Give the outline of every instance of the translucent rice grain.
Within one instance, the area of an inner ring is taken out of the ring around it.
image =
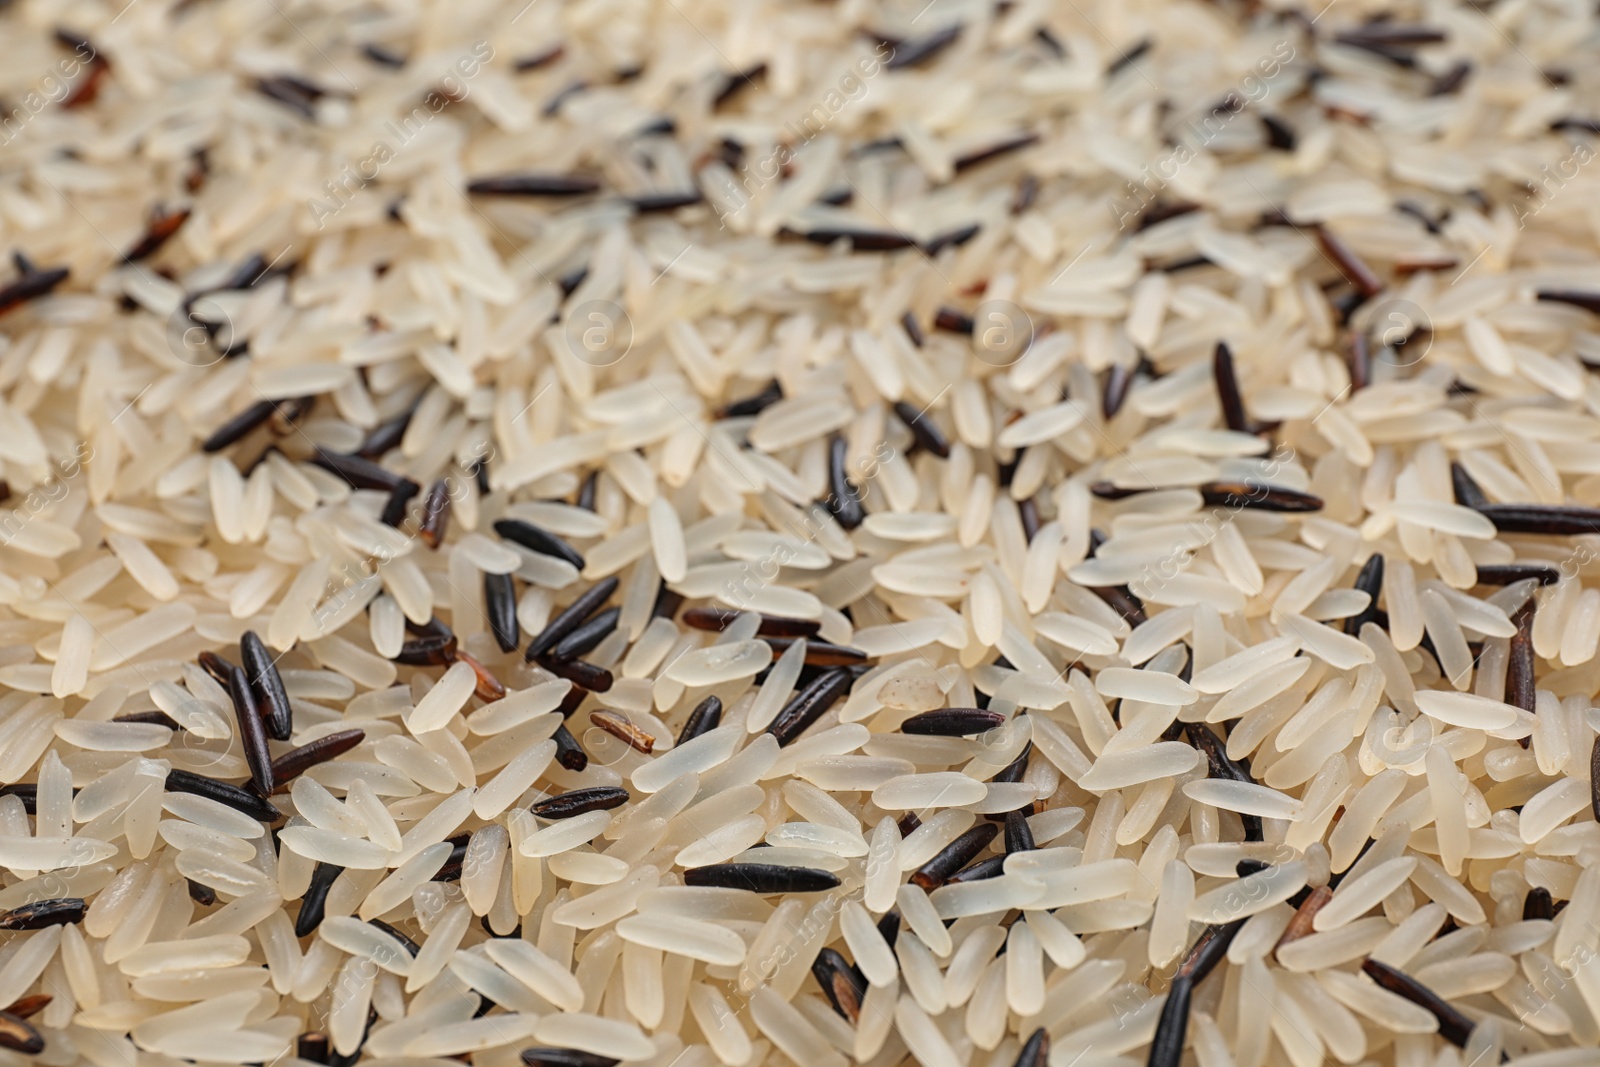
[[[657,496],[649,505],[649,527],[652,546],[658,568],[664,580],[670,583],[682,580],[687,568],[687,561],[683,528],[676,511],[664,497]]]

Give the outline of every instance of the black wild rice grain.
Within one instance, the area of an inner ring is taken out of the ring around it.
[[[1297,136],[1293,128],[1283,119],[1267,114],[1262,114],[1258,117],[1266,133],[1266,139],[1268,148],[1285,151],[1294,151],[1297,144]]]
[[[475,679],[475,694],[482,702],[489,703],[503,699],[507,691],[503,683],[479,660],[458,648],[456,652],[456,662],[466,664],[473,672]]]
[[[1009,764],[994,776],[990,781],[1005,783],[1016,783],[1022,781],[1027,769],[1033,746],[1030,740],[1025,745],[1021,753]]]
[[[647,213],[669,211],[701,203],[704,197],[697,189],[677,192],[661,192],[637,195],[629,198],[629,202],[638,213]]]
[[[800,736],[838,700],[848,692],[856,677],[852,668],[840,667],[826,670],[791,699],[768,726],[766,732],[775,735],[781,747],[786,746]]]
[[[274,740],[287,741],[292,733],[292,708],[281,677],[274,660],[266,646],[254,631],[248,630],[241,636],[240,647],[242,664],[258,703],[266,718],[266,730]]]
[[[1355,29],[1339,32],[1335,38],[1338,43],[1360,48],[1376,46],[1388,48],[1412,48],[1427,44],[1444,43],[1448,38],[1442,29],[1424,25],[1374,20]]]
[[[1364,332],[1351,330],[1347,334],[1347,339],[1343,352],[1352,392],[1367,387],[1371,380],[1371,359],[1369,342]]]
[[[620,607],[613,607],[598,613],[568,634],[551,650],[550,655],[559,660],[574,660],[590,652],[615,630],[620,614]]]
[[[720,724],[724,704],[716,695],[707,697],[695,707],[686,721],[676,740],[676,745],[681,745],[714,729]]]
[[[1119,413],[1126,399],[1134,377],[1133,369],[1121,363],[1114,363],[1107,372],[1102,397],[1102,413],[1105,420],[1110,421]]]
[[[1562,303],[1578,307],[1596,314],[1600,314],[1600,293],[1571,290],[1539,290],[1536,298],[1542,301]],[[4,303],[0,303],[1,310]]]
[[[900,322],[908,337],[916,348],[923,348],[926,338],[914,312],[908,310],[902,315]]]
[[[392,449],[399,446],[415,413],[418,402],[414,402],[398,414],[378,424],[363,440],[354,453],[359,456],[375,461]]]
[[[580,487],[575,502],[576,507],[592,512],[596,511],[596,498],[598,487],[599,471],[591,471],[585,478]]]
[[[779,232],[792,234],[803,238],[810,243],[827,246],[841,240],[848,241],[852,250],[857,252],[890,251],[916,247],[917,243],[913,237],[898,230],[877,230],[826,227],[813,229],[800,233],[787,230]]]
[[[453,634],[432,634],[404,642],[398,653],[392,658],[393,662],[410,666],[435,666],[448,665],[455,661],[457,641]]]
[[[762,614],[757,632],[761,636],[788,637],[809,637],[818,633],[821,624],[817,621]],[[734,609],[707,607],[696,607],[683,612],[682,621],[688,626],[695,629],[717,632],[724,630],[744,613]]]
[[[430,880],[437,882],[459,881],[464,869],[465,856],[470,834],[465,834],[447,839],[453,846],[444,863]]]
[[[1089,488],[1090,493],[1097,498],[1112,501],[1123,500],[1152,490],[1119,486],[1110,481],[1100,480],[1090,483]]]
[[[1005,716],[999,713],[976,708],[947,708],[928,711],[911,716],[901,723],[900,731],[905,734],[958,737],[975,735],[1000,726],[1005,722]]]
[[[285,752],[272,761],[272,769],[275,782],[280,786],[315,766],[333,759],[357,746],[365,738],[365,730],[358,728],[352,728],[331,733]]]
[[[1373,553],[1364,563],[1353,584],[1353,589],[1369,594],[1369,602],[1362,611],[1345,619],[1343,628],[1345,633],[1354,636],[1359,635],[1361,627],[1367,623],[1376,621],[1378,612],[1377,601],[1382,588],[1385,566],[1385,561],[1382,553]]]
[[[282,813],[263,797],[236,786],[197,774],[173,768],[168,772],[165,782],[165,789],[170,792],[183,792],[201,796],[214,800],[262,822],[273,822],[282,817]]]
[[[588,765],[588,756],[568,728],[564,724],[555,731],[553,738],[557,745],[556,760],[565,768],[572,771],[583,771]]]
[[[876,926],[879,933],[891,949],[895,946],[901,926],[901,916],[897,910],[890,910],[882,916]]]
[[[262,95],[295,111],[307,119],[315,118],[315,103],[326,94],[322,88],[294,75],[282,74],[258,78],[254,88]]]
[[[49,1005],[55,998],[49,994],[39,993],[22,997],[5,1008],[6,1012],[19,1018],[26,1019],[31,1017]]]
[[[214,905],[217,899],[215,890],[192,879],[186,879],[188,896],[199,905],[208,907]]]
[[[935,235],[922,245],[923,253],[930,257],[936,256],[946,248],[959,247],[968,242],[980,232],[982,223],[970,223]]]
[[[903,400],[894,402],[893,411],[910,430],[917,445],[942,459],[948,458],[950,449],[948,441],[940,429],[928,416],[926,410],[919,410],[913,405]]]
[[[962,834],[910,875],[910,882],[930,892],[944,883],[956,872],[973,860],[992,842],[999,832],[995,825],[985,822],[974,826]]]
[[[809,666],[846,666],[864,664],[869,657],[864,651],[847,646],[840,646],[826,642],[807,639],[806,650],[803,662]],[[775,657],[786,651],[798,639],[772,637],[764,639],[774,651]]]
[[[1509,585],[1525,579],[1534,579],[1541,585],[1555,584],[1560,578],[1560,572],[1553,566],[1542,564],[1522,564],[1514,563],[1500,565],[1488,564],[1478,565],[1476,569],[1476,580],[1478,584],[1500,586]]]
[[[1047,1067],[1050,1047],[1050,1038],[1047,1030],[1042,1026],[1033,1031],[1023,1046],[1013,1067]]]
[[[590,722],[605,732],[621,740],[635,750],[645,754],[651,754],[654,748],[655,740],[654,736],[636,726],[626,714],[608,709],[599,709],[589,713]]]
[[[1600,737],[1597,737],[1595,744],[1591,752],[1591,774],[1592,794],[1591,803],[1592,811],[1597,822],[1600,822]]]
[[[1523,921],[1540,920],[1549,920],[1554,918],[1554,909],[1552,895],[1549,889],[1544,887],[1534,887],[1529,890],[1524,902],[1522,917]]]
[[[410,503],[421,491],[421,487],[414,481],[407,480],[402,482],[392,490],[380,515],[380,521],[384,524],[398,529],[403,524],[408,516]]]
[[[485,603],[491,631],[502,652],[509,652],[520,646],[520,627],[517,616],[514,580],[511,574],[484,574]]]
[[[367,42],[362,49],[362,54],[369,60],[377,65],[393,69],[402,69],[406,63],[406,58],[402,55],[386,46],[376,42]]]
[[[1368,957],[1362,961],[1362,971],[1382,988],[1403,998],[1425,1009],[1439,1021],[1439,1036],[1458,1047],[1464,1047],[1475,1025],[1470,1019],[1417,980],[1390,965]]]
[[[1450,467],[1454,499],[1456,503],[1462,506],[1476,509],[1489,504],[1489,499],[1475,480],[1462,464],[1453,460]]]
[[[1037,502],[1037,497],[1030,497],[1017,503],[1019,517],[1023,530],[1026,543],[1031,544],[1039,529],[1041,524]]]
[[[1037,176],[1031,173],[1023,175],[1017,184],[1010,206],[1010,212],[1013,216],[1022,214],[1032,209],[1036,202],[1040,188],[1040,182]]]
[[[845,530],[853,530],[860,526],[866,517],[858,488],[849,480],[847,472],[848,445],[842,436],[836,434],[830,439],[829,456],[829,495],[825,503],[828,510]]]
[[[203,452],[214,453],[222,450],[237,442],[270,419],[276,409],[274,402],[264,400],[253,404],[224,423],[204,440],[201,447]]]
[[[23,304],[47,295],[69,276],[70,271],[65,267],[46,270],[35,270],[27,273],[10,284],[0,288],[0,315],[5,313]]]
[[[494,176],[476,179],[469,182],[467,190],[470,194],[489,195],[558,197],[577,196],[598,192],[601,184],[595,179],[581,176],[527,173]]]
[[[1463,59],[1435,78],[1427,90],[1427,96],[1434,97],[1455,94],[1473,71],[1473,63]]]
[[[1512,615],[1511,621],[1517,628],[1509,641],[1504,696],[1506,703],[1530,713],[1535,712],[1536,698],[1535,668],[1532,631],[1537,601],[1531,598]],[[1529,738],[1521,738],[1522,747],[1528,747]]]
[[[860,1010],[867,988],[866,979],[837,950],[825,948],[820,951],[811,968],[813,976],[836,1012],[854,1026],[859,1022]]]
[[[1119,52],[1119,58],[1109,65],[1106,70],[1107,81],[1136,62],[1150,51],[1155,42],[1153,38],[1147,37],[1142,39],[1126,52]]]
[[[533,638],[524,657],[531,661],[542,655],[579,626],[615,593],[619,585],[619,579],[614,575],[598,583],[578,597],[552,619],[540,633]]]
[[[530,522],[518,519],[499,519],[493,525],[498,535],[534,552],[566,560],[581,572],[586,565],[584,557],[562,538]]]
[[[1185,1042],[1194,984],[1192,979],[1179,977],[1172,982],[1167,992],[1147,1056],[1147,1067],[1179,1067]]]
[[[763,60],[742,71],[737,71],[726,76],[724,83],[712,98],[711,106],[714,111],[728,102],[743,89],[753,85],[755,79],[764,75],[767,70],[767,65]]]
[[[345,869],[336,865],[320,861],[315,864],[308,886],[301,898],[301,907],[295,923],[295,933],[297,937],[305,937],[315,931],[324,918],[327,895],[334,882]]]
[[[892,70],[912,68],[931,61],[958,39],[963,29],[963,24],[958,22],[923,37],[897,43],[891,55],[884,64],[885,69]]]
[[[153,724],[164,726],[173,730],[184,729],[181,725],[168,714],[159,710],[120,714],[113,717],[111,721],[115,722]]]
[[[1020,809],[1005,814],[1005,849],[1007,853],[1031,851],[1037,847],[1026,817]]]
[[[254,786],[262,796],[268,796],[273,792],[275,781],[264,720],[244,669],[236,667],[230,673],[228,689],[239,726],[241,744]]]
[[[330,1038],[325,1033],[313,1031],[301,1034],[297,1039],[296,1048],[297,1058],[320,1064],[328,1064],[332,1049]]]
[[[0,1011],[0,1048],[31,1055],[43,1052],[46,1042],[40,1032],[29,1022],[9,1012]]]
[[[26,931],[81,922],[84,917],[87,907],[85,900],[77,897],[62,897],[30,902],[0,913],[0,931]]]
[[[974,862],[947,878],[944,884],[961,884],[967,882],[985,880],[998,877],[1004,873],[1005,855],[997,855]]]
[[[896,824],[902,838],[907,837],[923,824],[920,818],[915,812],[907,812],[898,819]]]
[[[1520,504],[1481,504],[1474,507],[1502,532],[1555,535],[1560,536],[1595,533],[1600,533],[1600,509],[1577,506]]]
[[[345,480],[352,488],[390,492],[409,479],[359,455],[336,453],[318,445],[309,461]]]
[[[553,63],[562,58],[565,53],[565,45],[558,44],[542,52],[516,59],[513,64],[514,71],[521,73],[540,69]]]
[[[942,307],[937,310],[934,323],[936,329],[970,336],[974,329],[974,322],[972,317],[957,309],[948,307]]]
[[[421,946],[403,932],[391,924],[376,918],[367,920],[368,924],[388,934],[400,943],[410,956],[414,958],[420,953]]]
[[[628,792],[620,787],[606,786],[598,786],[578,789],[545,799],[532,805],[531,810],[534,815],[551,820],[567,819],[593,811],[614,809],[626,803],[630,798]]]
[[[1121,586],[1085,586],[1089,591],[1097,595],[1133,627],[1141,625],[1148,620],[1143,603],[1126,585]],[[1105,539],[1104,534],[1097,530],[1091,529],[1089,556],[1093,556]]]
[[[575,685],[594,693],[608,692],[614,684],[614,677],[611,671],[582,660],[559,660],[549,656],[543,656],[536,661],[540,666],[558,677],[567,679]]]
[[[1033,133],[1022,133],[974,150],[957,157],[953,161],[953,168],[957,173],[997,158],[1014,153],[1038,143],[1039,137]]]
[[[1325,227],[1319,225],[1316,230],[1319,243],[1324,253],[1333,263],[1344,277],[1365,297],[1371,297],[1383,289],[1384,283],[1349,245]]]
[[[144,233],[136,244],[124,256],[124,262],[136,262],[149,257],[161,249],[190,216],[191,212],[189,208],[181,208],[170,212],[162,211],[153,212]]]
[[[1201,205],[1195,202],[1183,201],[1174,202],[1162,200],[1154,203],[1142,212],[1134,228],[1137,233],[1166,221],[1201,210]]]
[[[729,403],[718,412],[718,418],[748,417],[756,415],[783,398],[783,392],[778,382],[774,379],[758,393],[740,400]]]
[[[686,869],[683,875],[685,884],[691,886],[734,888],[764,894],[819,892],[837,887],[841,882],[834,874],[820,869],[756,863],[726,863]]]
[[[1211,728],[1202,722],[1183,723],[1184,731],[1191,745],[1200,750],[1207,758],[1210,777],[1250,784],[1256,784],[1246,769],[1227,755],[1225,745]],[[1240,814],[1246,841],[1258,842],[1263,840],[1263,824],[1260,816],[1249,814]]]
[[[1314,495],[1282,487],[1247,480],[1243,481],[1217,481],[1205,483],[1198,487],[1206,504],[1237,509],[1245,508],[1280,513],[1305,513],[1319,511],[1324,507],[1322,499]]]
[[[617,1067],[618,1060],[575,1049],[547,1047],[536,1047],[523,1050],[520,1057],[528,1067]]]
[[[441,478],[433,483],[424,501],[418,532],[418,536],[431,549],[437,549],[443,540],[451,511],[452,501],[448,479]]]
[[[1251,433],[1252,425],[1247,415],[1235,371],[1231,349],[1223,342],[1219,342],[1215,349],[1213,363],[1213,375],[1217,394],[1227,428],[1237,432]]]

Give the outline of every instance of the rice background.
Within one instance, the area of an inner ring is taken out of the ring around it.
[[[316,0],[10,1],[0,12],[0,479],[0,1063],[647,1067],[1022,1067],[1594,1064],[1600,1056],[1600,714],[1600,389],[1597,15],[1577,0],[1402,3],[534,0],[355,4]]]

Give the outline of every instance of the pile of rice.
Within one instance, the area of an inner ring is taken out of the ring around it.
[[[1596,11],[1581,0],[1224,0],[571,0],[343,4],[334,0],[14,0],[0,18],[0,358],[0,1066],[207,1063],[638,1067],[1121,1067],[1590,1065],[1600,1057],[1600,798],[1592,788],[1600,662],[1600,239]]]

